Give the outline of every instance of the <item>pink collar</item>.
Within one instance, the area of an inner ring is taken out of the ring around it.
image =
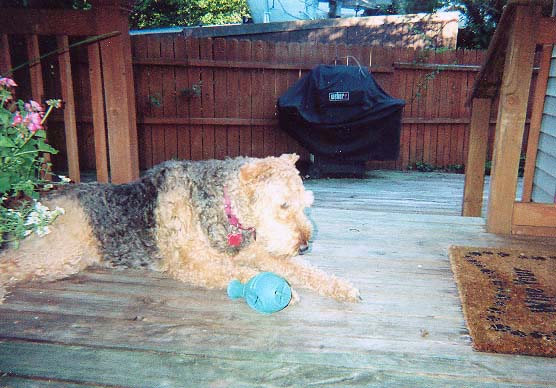
[[[256,231],[254,227],[244,227],[239,221],[239,220],[232,210],[230,197],[229,198],[226,186],[225,185],[223,189],[224,195],[224,202],[225,212],[232,230],[227,236],[228,240],[228,245],[236,247],[241,245],[243,238],[242,231],[247,231],[251,233],[256,240]]]

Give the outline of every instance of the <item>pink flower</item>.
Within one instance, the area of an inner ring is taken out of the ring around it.
[[[34,134],[35,133],[39,130],[43,129],[42,122],[41,124],[42,119],[42,115],[38,112],[29,112],[25,117],[23,121],[23,124],[27,127],[30,132]]]
[[[20,112],[16,112],[13,118],[13,123],[11,124],[15,126],[21,124],[23,121],[23,117],[22,117]]]
[[[26,111],[31,112],[42,112],[43,110],[42,106],[38,103],[36,101],[30,100],[29,103],[25,103],[24,106]]]
[[[9,87],[17,87],[17,84],[12,79],[5,77],[0,77],[0,86]]]

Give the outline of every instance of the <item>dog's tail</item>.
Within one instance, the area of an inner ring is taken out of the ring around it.
[[[0,304],[7,293],[7,288],[19,282],[33,280],[56,280],[76,273],[90,265],[99,263],[101,259],[98,250],[98,245],[86,216],[77,199],[65,197],[59,197],[47,205],[52,208],[56,206],[64,209],[64,214],[60,215],[49,228],[50,233],[42,237],[31,235],[22,241],[18,248],[7,248],[0,252]]]

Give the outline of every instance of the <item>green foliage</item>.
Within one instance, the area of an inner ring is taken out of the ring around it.
[[[18,241],[33,232],[44,234],[48,233],[47,225],[62,212],[61,208],[52,212],[38,202],[40,192],[52,188],[54,184],[42,178],[49,166],[44,157],[45,153],[56,154],[56,150],[46,143],[46,134],[43,124],[48,115],[54,107],[60,107],[61,100],[48,100],[49,108],[45,114],[40,105],[33,101],[27,103],[13,100],[13,91],[17,84],[9,78],[0,77],[0,194],[1,198],[0,207],[0,246],[7,241]]]
[[[508,0],[444,0],[455,9],[460,11],[464,15],[465,25],[464,29],[459,34],[459,44],[462,48],[473,49],[487,49],[498,22],[502,14],[503,8],[507,4]]]
[[[0,97],[2,102],[0,106],[0,195],[4,197],[21,193],[32,198],[38,198],[37,187],[42,184],[41,175],[47,165],[42,154],[47,153],[56,154],[56,150],[46,143],[46,132],[42,126],[44,117],[40,106],[34,102],[24,104],[21,100],[17,102],[12,101],[11,87],[7,78],[0,78]]]
[[[442,9],[455,10],[461,12],[464,28],[458,33],[458,46],[462,48],[473,49],[486,49],[489,44],[504,7],[509,0],[393,0],[392,3],[385,6],[379,6],[365,11],[363,15],[402,14],[421,13],[419,12],[431,13]]]
[[[426,162],[421,161],[417,161],[417,162],[410,163],[407,167],[408,170],[413,170],[423,172],[430,172],[435,171],[435,167],[432,165]]]
[[[418,162],[413,162],[408,164],[407,169],[409,170],[423,172],[439,172],[460,173],[464,173],[465,166],[461,164],[450,164],[444,167],[438,167],[426,162],[420,161],[416,161]]]
[[[241,23],[243,16],[249,15],[249,11],[246,0],[169,0],[165,1],[149,0],[139,0],[135,2],[130,15],[130,27],[137,29],[176,26],[189,26],[219,24]]]

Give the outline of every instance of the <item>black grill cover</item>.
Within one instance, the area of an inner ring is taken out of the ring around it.
[[[406,101],[391,97],[379,86],[367,69],[357,66],[341,66],[319,65],[300,79],[278,99],[277,107],[280,127],[297,140],[313,154],[348,160],[397,160],[399,153],[399,147],[402,110]]]

